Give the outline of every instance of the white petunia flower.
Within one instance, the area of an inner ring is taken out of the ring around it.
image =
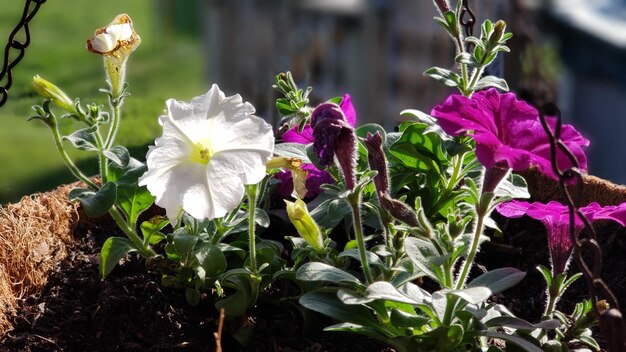
[[[237,207],[244,196],[244,184],[255,184],[261,181],[266,173],[265,165],[271,156],[274,148],[274,139],[272,127],[259,117],[253,115],[256,109],[250,104],[242,101],[240,94],[226,97],[216,84],[206,94],[192,99],[190,103],[180,102],[170,98],[167,102],[167,114],[160,117],[159,121],[163,128],[163,133],[149,149],[147,156],[148,171],[139,179],[139,185],[146,185],[148,189],[156,198],[156,204],[164,208],[171,222],[175,224],[181,209],[197,219],[211,219],[224,216]]]

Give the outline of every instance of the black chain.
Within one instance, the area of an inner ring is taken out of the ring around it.
[[[21,61],[25,53],[25,49],[30,45],[30,36],[29,23],[38,11],[40,7],[47,0],[26,0],[21,19],[10,34],[8,40],[4,53],[4,57],[2,69],[0,72],[0,108],[4,105],[8,98],[8,91],[11,87],[13,82],[12,69]],[[20,42],[16,37],[21,34],[24,38],[24,42]],[[15,53],[14,59],[10,59],[12,53]],[[1,84],[6,77],[6,83]]]
[[[553,104],[546,104],[540,111],[540,121],[549,138],[552,168],[559,180],[559,186],[566,197],[569,214],[569,231],[573,246],[573,256],[587,282],[588,294],[593,304],[595,314],[599,321],[601,330],[606,340],[610,352],[626,352],[624,323],[617,299],[606,283],[601,277],[602,265],[602,251],[596,239],[596,233],[591,223],[578,208],[583,192],[583,178],[579,170],[578,162],[573,154],[560,139],[562,122],[560,110]],[[557,148],[570,160],[572,167],[565,170],[560,170],[557,164]],[[576,234],[575,221],[576,215],[584,224],[587,234],[586,238],[581,238]],[[546,113],[557,116],[554,131],[550,128],[546,118]],[[575,181],[575,192],[573,196],[566,184],[571,184],[571,181]],[[598,302],[598,293],[609,305],[608,309]],[[585,257],[591,259],[586,261]]]
[[[462,0],[461,10],[460,17],[460,22],[463,27],[465,31],[465,35],[468,37],[473,35],[473,29],[476,22],[476,18],[470,7],[469,8],[468,0]]]

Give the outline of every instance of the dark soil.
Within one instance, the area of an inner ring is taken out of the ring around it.
[[[145,263],[135,256],[131,256],[117,267],[106,280],[100,280],[98,273],[99,250],[104,240],[115,230],[101,227],[103,223],[79,224],[76,231],[77,245],[63,263],[52,273],[44,290],[21,301],[18,315],[14,319],[14,329],[2,337],[0,351],[213,351],[215,344],[213,334],[217,329],[218,314],[209,298],[204,298],[198,307],[189,307],[180,291],[161,287],[157,276],[146,271]],[[368,352],[393,351],[379,342],[361,336],[338,333],[325,333],[320,330],[331,323],[320,316],[305,320],[295,301],[279,305],[260,298],[258,306],[253,308],[249,316],[225,323],[222,341],[225,351],[361,351]],[[539,222],[524,218],[510,220],[498,219],[505,235],[484,245],[478,259],[479,265],[473,270],[476,275],[481,268],[490,269],[507,266],[515,267],[527,272],[527,276],[515,287],[494,297],[494,301],[506,305],[513,313],[532,322],[539,321],[546,299],[543,279],[535,268],[539,264],[548,265],[548,255],[545,231]],[[616,226],[600,226],[597,235],[604,251],[603,276],[620,301],[621,307],[626,305],[626,232]],[[569,314],[576,302],[588,297],[585,280],[581,279],[571,287],[557,308]],[[274,287],[272,294],[280,294],[280,287]],[[573,262],[570,266],[570,272],[578,270]]]
[[[71,253],[51,275],[43,291],[23,299],[13,322],[14,329],[1,338],[0,351],[212,351],[216,348],[213,334],[217,329],[218,313],[209,299],[205,299],[196,307],[189,306],[182,292],[162,287],[157,276],[146,271],[145,263],[136,256],[130,256],[115,269],[105,280],[101,280],[98,273],[99,251],[104,241],[115,229],[101,228],[102,223],[80,224],[76,230],[77,244]],[[251,309],[250,316],[225,322],[222,341],[223,351],[308,351],[313,352],[368,351],[373,352],[392,351],[379,342],[370,339],[343,333],[327,333],[320,330],[333,323],[320,316],[316,316],[319,326],[304,326],[302,314],[295,304],[273,305],[260,300],[258,306]],[[246,341],[244,346],[239,341]]]

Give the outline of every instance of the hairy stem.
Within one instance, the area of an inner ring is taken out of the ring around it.
[[[142,256],[147,258],[156,256],[156,253],[150,248],[148,244],[144,244],[140,237],[136,233],[130,226],[123,217],[117,208],[113,207],[109,211],[109,213],[120,228],[134,244],[138,251]]]
[[[118,128],[119,128],[120,116],[121,97],[111,98],[112,115],[112,119],[107,136],[104,146],[105,149],[109,149],[112,146],[116,136]]]
[[[246,190],[248,199],[249,213],[249,243],[250,269],[253,274],[257,274],[256,247],[255,238],[255,213],[256,207],[257,189],[257,185],[255,184],[253,185],[246,185]]]
[[[368,284],[374,283],[373,277],[370,271],[369,264],[367,258],[363,234],[363,230],[362,226],[360,210],[361,196],[358,191],[348,196],[349,203],[352,209],[354,229],[362,265],[363,271]]]
[[[52,131],[55,144],[57,150],[62,157],[66,165],[73,175],[79,180],[85,183],[94,190],[98,190],[100,188],[94,183],[85,175],[82,172],[74,163],[69,156],[65,150],[63,144],[58,128],[58,124],[55,116],[51,114],[50,121],[48,124]]]
[[[472,243],[466,259],[462,266],[461,272],[456,284],[455,289],[459,290],[462,289],[471,267],[473,264],[476,254],[477,254],[480,241],[480,237],[484,229],[484,219],[487,214],[486,210],[477,209],[477,222]]]

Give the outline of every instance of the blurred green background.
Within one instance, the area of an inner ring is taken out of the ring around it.
[[[60,157],[55,150],[49,129],[38,121],[27,122],[26,118],[32,114],[31,106],[42,101],[31,89],[32,76],[38,74],[62,88],[72,98],[81,97],[83,104],[95,102],[106,105],[106,98],[98,89],[106,87],[101,57],[85,50],[85,42],[97,28],[105,26],[119,13],[127,12],[133,20],[135,29],[142,39],[142,43],[128,61],[128,79],[131,96],[126,99],[117,143],[128,146],[135,158],[144,159],[146,148],[160,132],[157,118],[163,109],[167,98],[188,99],[209,89],[203,78],[204,63],[201,54],[196,6],[200,1],[110,0],[106,1],[50,0],[43,4],[31,24],[31,43],[24,58],[13,72],[14,83],[9,92],[8,102],[0,110],[0,203],[12,202],[27,194],[51,189],[62,183],[74,181],[66,170]],[[9,34],[20,18],[25,1],[6,1],[0,12],[0,42],[3,52]],[[95,173],[97,169],[91,153],[73,150],[72,154],[87,173]],[[62,128],[65,135],[74,131],[72,121],[64,120]]]

